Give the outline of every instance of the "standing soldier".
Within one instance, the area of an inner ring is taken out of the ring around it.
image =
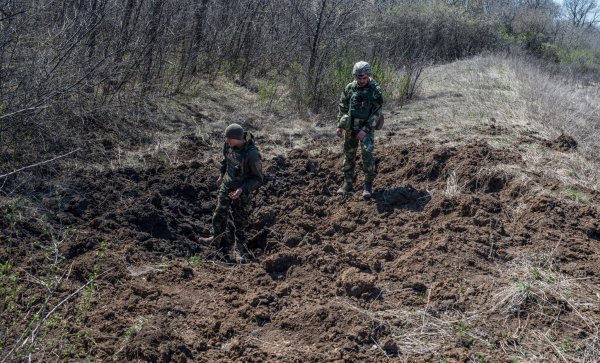
[[[376,175],[376,168],[374,156],[374,131],[382,112],[383,97],[380,88],[375,81],[371,78],[372,72],[370,64],[364,61],[359,61],[354,65],[352,73],[355,80],[346,86],[340,98],[337,131],[338,138],[344,136],[344,151],[345,157],[343,170],[344,174],[344,182],[337,192],[339,194],[345,194],[352,191],[355,177],[356,153],[360,142],[364,179],[363,197],[370,198],[372,193],[373,181]]]
[[[247,241],[246,228],[248,227],[252,201],[252,194],[263,182],[263,178],[261,158],[257,147],[254,142],[253,136],[250,132],[246,132],[240,125],[234,123],[227,127],[224,135],[223,158],[220,169],[220,174],[216,181],[217,186],[219,189],[217,202],[212,221],[212,236],[200,239],[200,242],[207,243],[217,242],[224,248],[231,249],[230,258],[241,264],[244,260],[244,251]],[[225,236],[229,217],[233,223],[233,233],[234,243],[231,247],[229,236]]]

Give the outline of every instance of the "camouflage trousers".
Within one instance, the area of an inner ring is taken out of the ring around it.
[[[219,191],[218,196],[217,205],[214,212],[212,222],[212,236],[223,236],[223,245],[229,244],[235,241],[238,244],[245,244],[247,240],[246,230],[249,224],[249,219],[252,203],[251,195],[243,194],[236,200],[231,200],[228,195],[231,190],[223,183]],[[229,231],[227,230],[228,224],[231,227]]]
[[[376,175],[376,167],[374,153],[374,131],[368,133],[363,140],[357,140],[355,132],[345,132],[344,147],[344,153],[345,157],[343,169],[345,181],[353,182],[355,177],[356,157],[357,150],[360,144],[362,162],[363,166],[363,172],[365,176],[365,181],[372,182]]]

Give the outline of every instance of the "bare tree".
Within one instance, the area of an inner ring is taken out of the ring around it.
[[[568,19],[577,27],[592,26],[600,21],[600,9],[596,0],[565,0],[563,5]]]
[[[165,0],[153,0],[151,15],[148,19],[148,28],[147,49],[144,55],[144,70],[142,75],[142,79],[144,86],[144,91],[148,91],[151,87],[151,78],[157,73],[153,73],[154,69],[156,55],[155,50],[159,49],[158,40],[160,27],[161,27],[163,19],[163,7],[165,3]]]
[[[331,54],[338,40],[350,34],[350,24],[349,20],[360,8],[358,1],[336,0],[292,0],[291,4],[303,32],[302,50],[308,60],[305,67],[306,90],[310,90],[312,108],[319,109],[322,105],[321,89],[319,88],[327,58]]]
[[[205,24],[206,20],[206,16],[208,5],[208,0],[194,0],[194,20],[193,41],[191,42],[190,57],[188,63],[191,67],[190,72],[193,76],[198,72],[197,65],[198,53],[200,53],[203,42]]]

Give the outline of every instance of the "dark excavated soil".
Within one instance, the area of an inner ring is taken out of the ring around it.
[[[47,194],[45,203],[53,225],[78,229],[61,251],[72,262],[71,281],[58,292],[64,297],[86,281],[96,268],[100,275],[85,318],[72,329],[89,331],[91,338],[84,350],[97,361],[202,362],[246,361],[319,362],[395,361],[430,362],[442,359],[467,362],[478,355],[507,362],[513,352],[533,350],[561,361],[551,347],[519,334],[519,328],[553,332],[553,337],[576,337],[583,340],[600,320],[599,304],[576,309],[559,299],[552,300],[541,313],[539,304],[521,304],[519,311],[507,312],[497,308],[500,299],[493,294],[515,283],[506,268],[524,258],[546,254],[556,272],[596,287],[600,282],[600,236],[598,195],[586,190],[592,201],[581,205],[562,197],[559,183],[532,175],[521,176],[509,170],[524,166],[518,152],[493,149],[478,140],[455,148],[425,143],[399,146],[378,144],[378,175],[372,200],[363,200],[359,190],[344,198],[334,194],[341,180],[341,153],[327,151],[325,143],[312,145],[310,150],[294,150],[263,162],[267,181],[256,195],[252,217],[250,250],[253,256],[246,265],[234,265],[222,260],[216,246],[198,244],[196,238],[208,235],[215,199],[216,161],[198,162],[200,153],[218,158],[218,152],[193,137],[181,144],[178,165],[135,170],[77,173],[61,187],[60,201]],[[21,265],[26,269],[30,243],[44,233],[33,223],[21,222]],[[1,227],[5,238],[14,233],[6,220]],[[75,310],[62,312],[66,317],[78,314]],[[590,322],[582,324],[581,316],[592,317]]]

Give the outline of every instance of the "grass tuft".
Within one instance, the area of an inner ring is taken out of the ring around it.
[[[590,198],[589,197],[586,193],[580,191],[575,188],[571,187],[564,189],[563,191],[563,195],[568,198],[577,202],[585,203],[589,202]]]

